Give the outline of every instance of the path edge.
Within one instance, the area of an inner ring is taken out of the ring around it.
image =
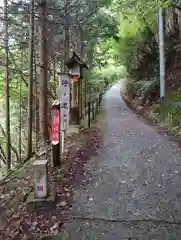
[[[132,103],[133,102],[129,100],[124,93],[125,92],[122,92],[120,93],[121,97],[128,108],[142,121],[146,124],[152,127],[156,130],[156,132],[165,137],[165,136],[169,138],[169,140],[173,141],[174,142],[179,145],[180,148],[181,146],[181,136],[175,136],[171,130],[165,127],[160,125],[155,119],[151,118],[148,114],[146,116],[146,113],[143,108],[143,110],[138,109],[138,106]]]

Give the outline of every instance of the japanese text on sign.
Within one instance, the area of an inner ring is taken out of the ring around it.
[[[61,77],[60,90],[60,95],[61,111],[61,130],[65,130],[68,129],[69,121],[69,112],[70,102],[69,104],[70,98],[70,91],[69,80],[69,76],[65,74]]]
[[[60,112],[58,110],[54,109],[52,112],[52,144],[55,145],[59,143],[60,127]]]
[[[43,185],[39,185],[38,187],[37,185],[37,191],[43,191]]]

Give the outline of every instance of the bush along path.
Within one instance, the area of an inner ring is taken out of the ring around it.
[[[165,135],[158,133],[155,128],[146,124],[130,110],[121,98],[120,93],[121,84],[120,83],[113,86],[106,94],[104,100],[104,107],[106,115],[106,122],[105,141],[104,146],[101,150],[99,156],[93,158],[86,165],[86,176],[81,185],[74,191],[72,207],[69,212],[70,219],[63,226],[60,235],[66,239],[72,239],[76,240],[85,239],[137,239],[141,240],[154,239],[160,240],[167,239],[180,239],[181,233],[181,207],[180,203],[181,197],[181,171],[181,163],[180,159],[181,155],[181,149]],[[59,239],[57,236],[51,239]]]
[[[32,164],[33,160],[18,173],[17,173],[5,182],[0,184],[0,239],[14,240],[19,239],[42,239],[46,236],[54,235],[59,232],[67,216],[67,210],[71,208],[73,192],[75,187],[78,187],[79,183],[84,179],[84,171],[85,165],[92,155],[97,155],[103,142],[103,138],[104,114],[100,113],[97,119],[92,124],[90,129],[82,131],[79,135],[75,135],[68,137],[66,150],[62,157],[62,167],[60,168],[54,169],[49,166],[49,185],[50,191],[57,195],[55,204],[50,206],[48,205],[42,209],[38,209],[29,208],[25,201],[33,186],[33,181],[32,177],[33,175]]]

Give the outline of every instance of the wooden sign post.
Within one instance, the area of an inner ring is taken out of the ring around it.
[[[62,154],[64,152],[65,138],[65,131],[69,128],[69,124],[70,102],[70,84],[69,75],[67,74],[61,74],[60,79],[60,113],[61,119],[60,123],[61,135],[61,150]]]

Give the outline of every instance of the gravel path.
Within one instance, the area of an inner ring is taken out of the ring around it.
[[[70,236],[66,239],[78,240],[87,239],[96,240],[107,239],[111,240],[134,239],[143,239],[166,240],[181,239],[181,151],[176,143],[172,142],[167,136],[160,135],[154,128],[146,124],[131,112],[121,98],[120,94],[121,82],[111,88],[106,94],[104,98],[104,107],[106,114],[106,122],[107,126],[105,136],[105,145],[101,150],[100,155],[89,161],[86,167],[86,179],[82,184],[80,188],[75,191],[73,207],[70,214],[75,217],[72,221],[65,224],[65,232]]]

